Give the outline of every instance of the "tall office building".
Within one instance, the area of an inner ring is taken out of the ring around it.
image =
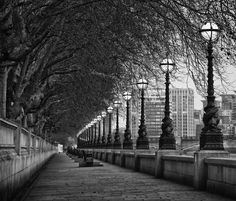
[[[236,124],[236,98],[234,98],[234,100],[232,104],[232,122],[235,128]],[[234,95],[235,97],[236,95],[236,94]]]
[[[164,117],[165,97],[163,92],[165,92],[163,90],[155,89],[150,89],[147,91],[147,95],[145,104],[145,108],[146,124],[148,136],[151,143],[157,143],[160,136],[162,132],[161,128],[162,122],[162,120]]]
[[[197,140],[198,139],[199,139],[203,126],[204,126],[203,121],[203,111],[201,110],[194,110],[194,126]]]
[[[164,91],[153,87],[149,87],[145,92],[145,126],[146,124],[147,135],[149,139],[150,144],[154,144],[156,145],[158,144],[158,140],[162,132],[161,128],[162,122],[163,117],[164,119],[164,112],[165,100]],[[134,142],[136,138],[137,140],[138,135],[138,131],[140,123],[140,118],[141,114],[140,107],[140,102],[139,98],[138,100],[133,99],[132,101],[131,116],[131,122],[132,137],[134,138]]]
[[[234,135],[235,130],[234,127],[236,110],[236,95],[234,94],[225,94],[221,95],[222,100],[221,104],[220,115],[222,130],[223,134],[226,135]]]
[[[176,136],[185,137],[195,137],[196,135],[196,130],[194,124],[194,93],[193,89],[187,88],[176,88],[170,90],[170,100],[172,104],[172,117],[174,124],[175,134]]]
[[[235,137],[236,133],[236,98],[234,98],[232,106],[232,120],[231,118],[233,126],[233,131],[232,132]],[[236,96],[236,94],[233,95]]]

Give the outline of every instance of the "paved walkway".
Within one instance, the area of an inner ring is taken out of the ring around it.
[[[216,195],[201,191],[196,191],[194,188],[174,183],[166,180],[158,179],[153,176],[136,172],[132,170],[126,169],[106,163],[101,167],[84,167],[78,168],[78,163],[76,163],[64,154],[57,154],[47,165],[42,171],[40,175],[33,184],[29,190],[27,195],[24,201],[106,201],[134,201],[138,200],[151,201],[228,201],[233,200]]]

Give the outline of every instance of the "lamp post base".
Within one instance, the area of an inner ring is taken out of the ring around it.
[[[216,130],[218,131],[212,131],[202,132],[200,136],[200,150],[224,150],[223,141],[223,135],[220,130]]]
[[[159,149],[164,150],[168,149],[169,150],[176,150],[176,142],[174,136],[161,136],[159,142]]]
[[[107,149],[109,149],[113,147],[113,144],[111,143],[107,143],[106,146]]]
[[[101,142],[97,142],[96,147],[97,148],[101,148]]]
[[[121,142],[119,141],[116,142],[116,140],[113,144],[113,148],[116,149],[121,149]]]
[[[136,142],[136,149],[149,149],[149,142],[147,137],[138,137],[137,141]]]
[[[101,143],[101,148],[106,148],[106,143]]]
[[[123,149],[133,149],[133,142],[131,140],[127,141],[129,140],[125,140],[123,143]]]

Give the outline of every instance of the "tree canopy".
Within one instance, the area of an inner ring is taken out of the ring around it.
[[[116,0],[112,1],[106,0],[43,0],[39,1],[25,0],[5,0],[0,2],[0,75],[1,117],[24,121],[25,125],[31,127],[39,134],[46,131],[71,135],[75,133],[113,100],[117,93],[121,92],[142,74],[162,80],[162,73],[159,65],[160,61],[168,55],[176,61],[179,72],[185,67],[194,81],[199,92],[205,93],[206,85],[206,45],[199,33],[199,29],[206,20],[214,20],[222,30],[219,40],[214,46],[215,66],[216,75],[224,80],[224,72],[226,64],[235,64],[235,48],[236,34],[235,30],[236,14],[236,3],[232,0],[150,0]]]

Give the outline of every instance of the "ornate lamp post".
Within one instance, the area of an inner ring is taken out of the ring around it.
[[[169,97],[169,83],[170,85],[169,76],[170,73],[173,69],[175,64],[174,63],[171,59],[167,58],[162,61],[160,65],[162,69],[165,73],[165,78],[166,80],[165,85],[166,83],[165,98],[165,116],[162,121],[162,133],[160,137],[159,144],[159,149],[163,149],[162,150],[166,149],[170,149],[175,150],[176,148],[176,143],[173,131],[173,122],[171,118],[170,117]]]
[[[77,146],[79,149],[81,145],[81,141],[80,139],[81,135],[80,137],[81,133],[80,130],[77,134]]]
[[[81,147],[84,148],[84,143],[83,136],[83,132],[81,132],[80,139],[81,143]]]
[[[77,147],[80,148],[81,148],[81,143],[80,134],[77,138]]]
[[[131,98],[131,93],[129,92],[125,92],[123,95],[123,96],[126,101],[127,106],[126,121],[126,129],[124,134],[123,149],[133,149],[133,143],[131,137],[130,125],[129,118],[129,102]]]
[[[208,54],[206,58],[208,59],[208,78],[207,99],[207,105],[204,109],[204,113],[205,112],[203,117],[204,127],[202,130],[200,137],[200,150],[224,150],[223,143],[223,136],[221,130],[218,126],[220,120],[219,119],[218,109],[215,105],[214,87],[213,72],[213,43],[218,41],[217,40],[220,32],[220,30],[216,24],[212,22],[209,22],[202,26],[200,32],[203,37],[207,42],[207,50]]]
[[[138,133],[138,138],[136,142],[136,148],[139,149],[149,149],[149,142],[147,136],[145,121],[144,110],[144,90],[147,88],[148,84],[147,80],[143,78],[142,78],[137,82],[137,86],[141,91],[141,116],[139,128]]]
[[[98,117],[97,115],[98,129],[98,134],[97,143],[97,147],[100,148],[101,142],[101,118],[102,118],[100,114]]]
[[[97,119],[95,118],[93,122],[94,126],[94,136],[93,147],[96,147],[97,139],[96,133],[97,131],[97,127],[96,122],[97,124]]]
[[[114,102],[114,106],[116,109],[116,131],[114,137],[113,149],[114,148],[119,149],[121,148],[121,144],[119,132],[119,108],[122,103],[120,103],[122,102],[117,100]]]
[[[90,142],[89,145],[90,143],[89,147],[93,147],[94,135],[94,128],[93,130],[94,126],[93,121],[91,121],[90,126],[90,136],[91,136],[90,138]]]
[[[91,139],[91,124],[89,122],[88,127],[88,147],[90,147]]]
[[[111,121],[113,108],[110,106],[109,106],[107,110],[107,111],[109,115],[109,127],[107,139],[107,148],[110,148],[112,146],[112,142],[111,129]]]
[[[102,147],[105,147],[106,145],[106,139],[105,126],[105,122],[106,112],[102,112],[103,125],[103,129],[102,142]]]
[[[88,125],[85,126],[86,140],[86,149],[88,147],[89,143],[89,138]]]
[[[81,143],[81,135],[79,135],[77,139],[77,146],[80,148],[82,148]]]

